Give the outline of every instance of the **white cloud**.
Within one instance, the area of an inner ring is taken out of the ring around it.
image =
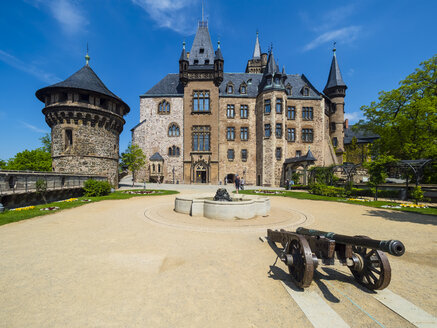
[[[37,78],[42,81],[50,84],[56,82],[61,79],[50,73],[45,72],[31,64],[26,63],[17,58],[10,54],[0,49],[0,60],[8,65],[24,72]]]
[[[303,47],[303,51],[311,50],[325,43],[336,41],[340,44],[343,43],[343,44],[352,42],[357,38],[361,30],[361,26],[350,26],[339,29],[333,30],[324,33],[320,35],[315,39]]]
[[[363,119],[362,113],[360,112],[350,112],[352,113],[347,112],[346,114],[345,112],[344,118],[349,120],[349,124],[353,124],[360,120],[361,119]]]
[[[196,9],[192,7],[198,3],[198,0],[131,0],[134,4],[139,6],[146,11],[159,27],[164,28],[168,28],[182,34],[191,34],[195,32],[195,25],[193,19],[193,13]],[[199,12],[200,15],[200,8],[198,8]]]
[[[75,0],[26,0],[38,9],[42,6],[46,7],[50,12],[53,17],[58,22],[65,33],[72,35],[77,33],[84,29],[87,24],[89,23],[82,11]]]
[[[37,127],[26,122],[22,121],[20,121],[21,124],[30,130],[40,133],[49,133],[50,131],[43,129]]]

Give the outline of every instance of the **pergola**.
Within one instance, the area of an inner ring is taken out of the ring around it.
[[[309,149],[306,155],[292,158],[289,158],[284,161],[284,170],[283,168],[284,176],[284,181],[285,179],[285,173],[289,168],[294,169],[298,168],[299,167],[303,167],[304,171],[304,177],[303,184],[306,185],[307,183],[307,170],[310,165],[314,165],[316,159],[313,155],[310,149]]]
[[[416,188],[420,183],[420,181],[423,177],[424,168],[425,166],[433,161],[432,159],[421,159],[417,160],[400,160],[395,164],[406,172],[410,169],[413,173],[415,177],[416,184]],[[408,174],[406,177],[406,187],[408,191]]]

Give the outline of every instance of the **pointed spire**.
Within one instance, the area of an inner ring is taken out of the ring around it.
[[[187,53],[185,48],[186,44],[184,40],[183,45],[183,47],[182,52],[180,57],[180,61],[188,61]]]
[[[266,67],[264,71],[264,75],[273,75],[278,72],[279,72],[278,66],[275,61],[273,53],[273,46],[271,46],[267,63]]]
[[[257,30],[256,37],[256,42],[253,54],[253,59],[260,59],[261,57],[261,52],[259,40],[259,33]]]
[[[221,51],[220,42],[219,40],[217,43],[217,50],[215,52],[215,56],[214,60],[223,60],[223,56]]]
[[[87,50],[85,58],[86,60],[86,65],[89,66],[90,55],[89,57],[88,52],[88,42],[87,44]]]
[[[214,51],[211,40],[208,28],[207,22],[199,22],[198,27],[192,46],[190,53],[189,61],[190,65],[203,65],[207,62],[212,63],[214,59]]]
[[[342,78],[342,77],[337,60],[336,53],[336,44],[334,41],[333,56],[327,83],[324,89],[324,92],[327,93],[328,89],[334,88],[337,87],[346,87],[346,85]]]

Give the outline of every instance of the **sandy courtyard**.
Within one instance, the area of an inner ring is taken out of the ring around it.
[[[330,202],[320,202],[277,197],[271,197],[272,210],[269,217],[243,221],[225,222],[185,216],[172,211],[175,195],[100,202],[38,218],[0,226],[0,327],[310,327],[311,323],[283,287],[280,280],[288,282],[288,271],[280,261],[273,267],[276,254],[268,244],[260,241],[259,236],[266,236],[266,229],[285,227],[290,230],[303,226],[350,235],[367,235],[377,239],[399,239],[405,244],[407,252],[401,257],[388,256],[392,269],[392,281],[388,288],[393,292],[418,306],[432,315],[437,316],[437,286],[435,277],[437,272],[437,217]],[[371,293],[357,286],[348,269],[340,266],[318,267],[313,284],[306,290],[316,292],[350,327],[377,327],[374,318],[385,327],[414,327],[411,323],[378,302]]]

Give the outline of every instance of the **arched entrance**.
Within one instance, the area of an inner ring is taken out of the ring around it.
[[[235,174],[227,174],[225,180],[226,178],[226,183],[232,183],[230,184],[234,183],[235,179]]]
[[[196,183],[205,183],[209,182],[209,168],[207,164],[205,162],[201,161],[194,165],[193,170],[193,182]]]

